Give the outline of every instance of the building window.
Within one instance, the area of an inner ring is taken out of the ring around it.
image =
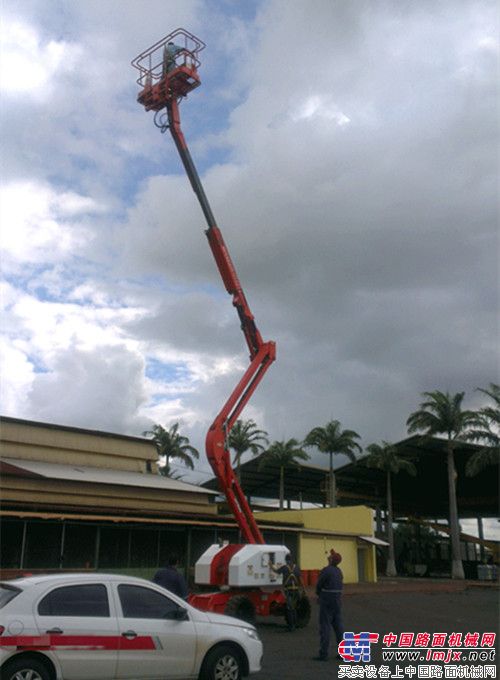
[[[225,539],[225,535],[221,530],[219,533],[219,539],[217,538],[217,529],[193,529],[191,537],[191,559],[193,564],[195,564],[199,558],[209,546]]]
[[[87,569],[95,567],[96,540],[97,534],[97,527],[92,525],[76,524],[67,524],[65,528],[63,551],[63,564],[64,568],[78,568]]]
[[[129,551],[130,529],[125,527],[108,527],[104,526],[100,528],[100,535],[98,565],[99,569],[114,568],[118,568],[123,569],[129,567]]]
[[[62,525],[40,522],[35,522],[27,524],[26,545],[25,556],[23,568],[59,568],[61,559],[61,547]]]
[[[131,529],[131,536],[130,566],[135,568],[142,567],[154,567],[158,565],[158,549],[159,531],[154,529]]]
[[[175,554],[178,558],[181,565],[185,566],[187,543],[186,539],[187,531],[184,527],[183,529],[176,529],[160,530],[160,536],[159,559],[159,565],[165,565],[170,555]]]
[[[24,521],[14,520],[2,520],[2,525],[0,535],[0,566],[5,569],[8,568],[21,568],[21,555],[23,540]]]

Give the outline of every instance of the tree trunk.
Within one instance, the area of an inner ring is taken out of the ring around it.
[[[335,476],[333,470],[333,455],[330,451],[329,457],[330,456],[329,482],[329,503],[330,507],[336,507],[337,504],[336,499],[336,483]]]
[[[448,440],[447,451],[447,465],[448,479],[449,501],[449,517],[451,548],[451,575],[453,579],[464,579],[465,577],[461,558],[458,516],[456,493],[455,470],[453,449],[452,442]]]
[[[391,477],[391,472],[387,469],[387,511],[388,515],[387,520],[387,530],[389,546],[388,549],[388,557],[386,569],[386,575],[392,577],[397,576],[397,572],[395,562],[394,537],[393,526],[392,492]]]
[[[484,538],[483,521],[481,516],[477,516],[478,530],[478,536],[481,541],[480,546],[480,560],[483,565],[486,561],[485,557]]]
[[[279,502],[279,509],[283,511],[284,503],[284,467],[280,467],[280,480],[279,497],[280,495]]]

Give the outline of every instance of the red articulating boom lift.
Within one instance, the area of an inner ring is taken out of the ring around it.
[[[199,559],[195,568],[195,580],[197,584],[224,587],[220,592],[192,594],[189,602],[201,609],[229,613],[251,621],[256,614],[285,614],[285,601],[282,591],[277,588],[283,579],[270,568],[270,564],[283,562],[288,550],[285,546],[265,545],[264,539],[232,468],[227,443],[228,434],[276,356],[275,343],[271,341],[264,342],[256,325],[220,230],[217,225],[180,126],[179,102],[201,84],[198,71],[200,65],[199,54],[206,45],[191,33],[179,28],[153,45],[133,60],[132,65],[141,73],[137,81],[141,89],[137,100],[146,110],[155,112],[155,123],[163,132],[169,129],[193,189],[198,199],[208,226],[205,233],[227,292],[231,295],[250,354],[250,365],[210,427],[206,439],[207,456],[240,529],[246,545],[212,545]],[[299,625],[306,625],[309,619],[310,607],[306,597],[299,602]]]

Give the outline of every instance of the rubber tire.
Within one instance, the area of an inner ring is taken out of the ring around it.
[[[253,624],[255,623],[255,608],[251,600],[247,597],[243,595],[238,595],[231,598],[225,607],[224,614],[244,621]]]
[[[29,680],[53,680],[52,675],[43,663],[37,659],[31,659],[26,657],[24,658],[15,658],[7,662],[0,671],[0,678],[3,680],[12,680],[16,674],[24,671],[37,673],[39,677],[33,676]],[[19,678],[25,678],[22,674]]]
[[[203,662],[202,669],[199,676],[199,680],[241,680],[242,676],[242,662],[241,655],[232,647],[228,645],[219,645],[210,651]]]
[[[309,623],[311,616],[311,604],[306,594],[301,595],[297,604],[297,619],[296,628],[302,628],[306,627]]]

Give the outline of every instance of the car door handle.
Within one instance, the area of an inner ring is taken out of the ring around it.
[[[56,627],[57,628],[53,628],[46,631],[46,634],[62,634],[63,632],[60,628]]]
[[[137,633],[136,632],[132,630],[128,630],[128,631],[122,633],[122,636],[128,638],[133,638],[137,637]]]

